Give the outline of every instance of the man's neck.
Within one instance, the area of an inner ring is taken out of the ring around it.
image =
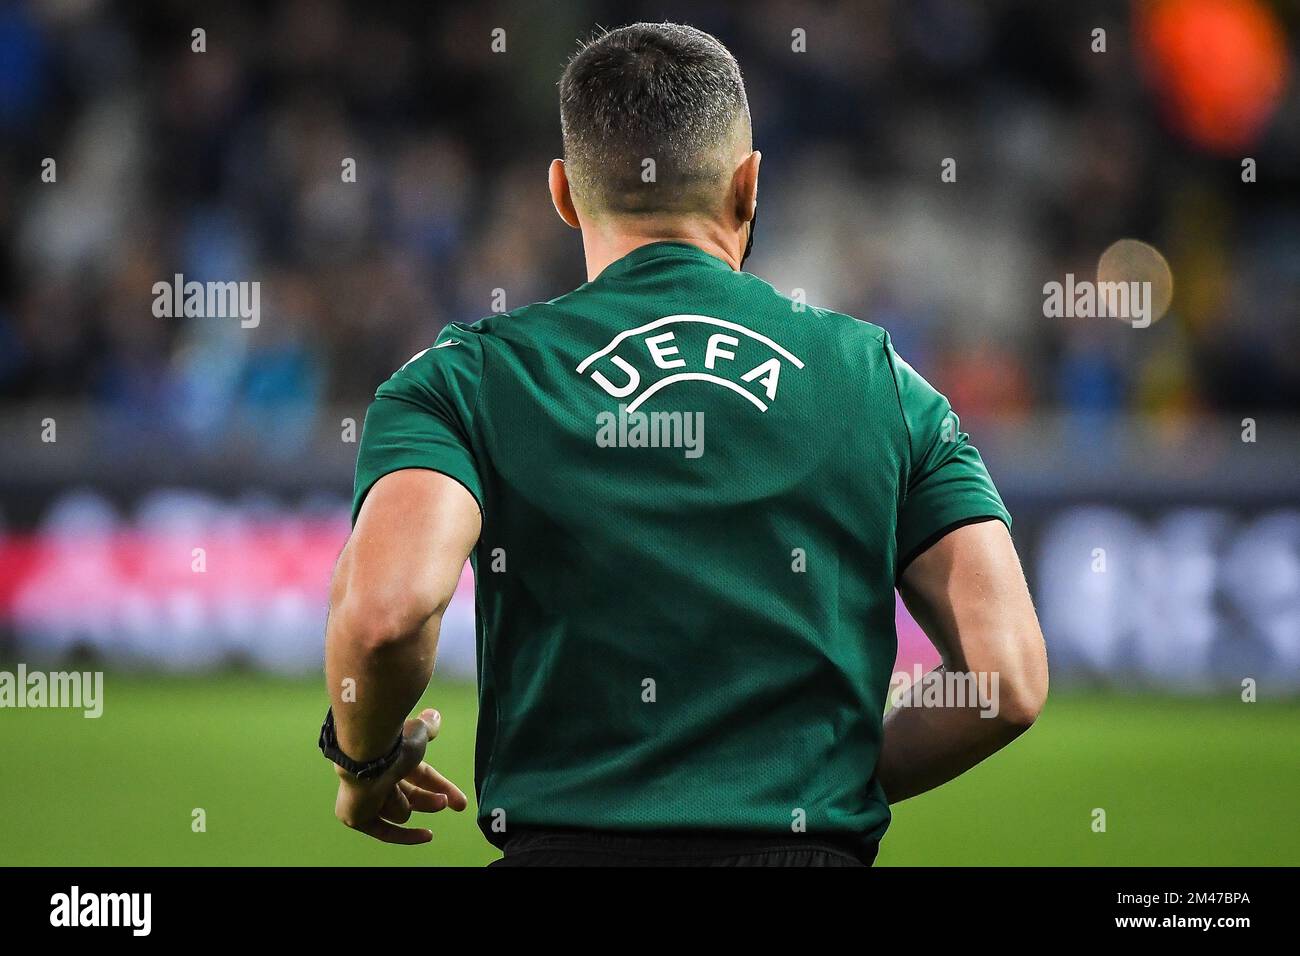
[[[707,223],[673,224],[669,226],[652,223],[641,225],[621,221],[616,224],[585,224],[582,231],[588,281],[594,280],[606,267],[640,247],[659,242],[676,242],[692,245],[725,262],[735,271],[740,270],[741,244],[734,233],[729,234],[720,224]]]

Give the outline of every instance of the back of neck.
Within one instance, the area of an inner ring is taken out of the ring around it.
[[[674,224],[670,226],[648,222],[642,226],[620,222],[617,229],[588,225],[583,226],[583,239],[588,281],[594,280],[606,267],[640,247],[660,242],[675,242],[692,245],[725,262],[734,270],[739,271],[741,250],[736,235],[726,236],[720,225],[704,224]]]

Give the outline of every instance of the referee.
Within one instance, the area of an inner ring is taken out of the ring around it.
[[[884,330],[843,314],[798,304],[742,269],[753,240],[760,154],[752,149],[748,102],[737,62],[717,39],[685,25],[640,23],[602,34],[574,56],[559,81],[564,158],[551,163],[548,186],[559,217],[581,232],[589,281],[561,298],[447,328],[380,387],[366,417],[356,472],[352,533],[333,577],[327,635],[327,680],[332,702],[319,742],[340,776],[336,812],[343,824],[390,843],[426,843],[432,833],[404,826],[414,811],[465,810],[464,792],[421,761],[441,719],[434,710],[404,722],[431,678],[441,618],[467,556],[475,569],[479,703],[475,782],[481,828],[509,865],[644,864],[836,866],[870,864],[890,820],[890,805],[950,780],[1011,741],[1037,718],[1047,690],[1045,649],[997,490],[945,399],[895,353]],[[945,659],[940,676],[981,675],[994,698],[936,703],[915,689],[884,719],[896,649],[894,587]]]

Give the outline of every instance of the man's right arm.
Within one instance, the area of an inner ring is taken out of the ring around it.
[[[1001,520],[988,520],[958,527],[912,560],[898,583],[908,610],[943,655],[941,670],[997,676],[996,693],[996,716],[984,716],[978,701],[963,707],[896,706],[885,719],[883,745],[876,776],[890,804],[907,799],[951,780],[1010,743],[1033,723],[1044,705],[1048,683],[1046,651],[1041,631],[1010,534]]]

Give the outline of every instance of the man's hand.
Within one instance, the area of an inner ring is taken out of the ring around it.
[[[423,760],[428,743],[437,736],[441,718],[437,710],[427,709],[418,716],[405,722],[399,759],[382,777],[369,781],[361,780],[339,767],[340,782],[335,811],[337,817],[344,825],[387,843],[407,845],[423,844],[433,840],[429,829],[400,827],[409,820],[413,811],[436,812],[449,807],[458,812],[467,809],[468,799],[460,789]]]

